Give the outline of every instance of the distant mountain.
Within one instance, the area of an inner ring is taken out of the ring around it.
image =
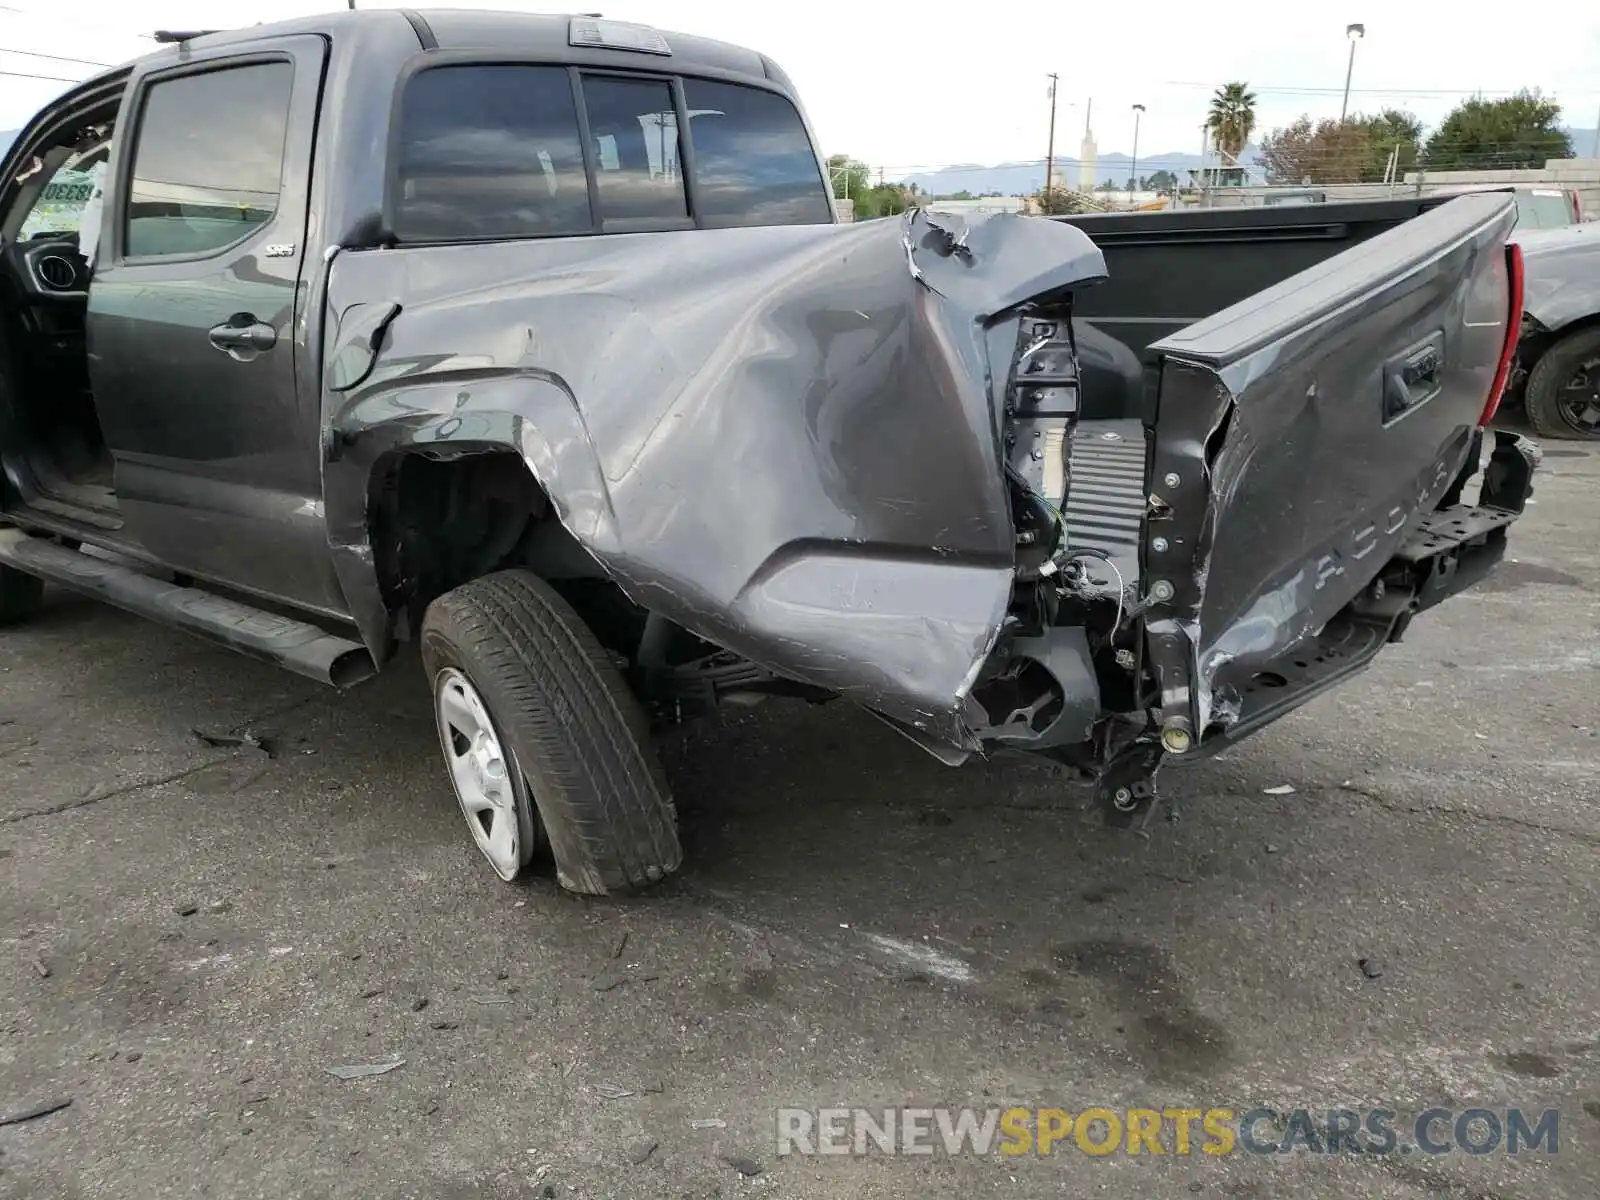
[[[990,165],[965,163],[905,176],[900,182],[915,185],[931,195],[949,195],[963,191],[976,195],[997,192],[1004,195],[1033,194],[1044,185],[1045,161],[1041,159]],[[1147,176],[1159,170],[1168,170],[1184,179],[1184,172],[1203,165],[1197,154],[1161,153],[1139,156],[1137,167],[1140,176]],[[1131,156],[1120,152],[1098,154],[1094,172],[1096,183],[1109,179],[1121,185],[1127,178]],[[1076,146],[1055,158],[1058,178],[1064,186],[1077,187],[1079,174]],[[1566,127],[1576,157],[1593,157],[1596,147],[1596,130]],[[1259,163],[1256,146],[1248,146],[1239,158],[1242,166],[1250,167]]]
[[[1030,194],[1039,190],[1044,184],[1045,160],[1041,159],[993,165],[961,164],[907,176],[901,182],[914,183],[922,190],[934,195],[948,195],[964,191],[974,195],[997,192],[1006,195]],[[1169,171],[1183,178],[1186,171],[1199,168],[1203,162],[1198,154],[1158,153],[1147,156],[1141,153],[1137,161],[1138,174],[1146,177],[1159,170]],[[1113,152],[1097,155],[1094,169],[1095,182],[1111,179],[1120,184],[1127,179],[1132,160],[1126,153]],[[1063,186],[1077,187],[1080,163],[1075,155],[1061,154],[1055,160],[1058,179]],[[1255,147],[1248,147],[1240,156],[1241,165],[1250,166],[1256,162]]]

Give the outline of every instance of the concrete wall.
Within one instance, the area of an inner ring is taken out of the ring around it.
[[[927,201],[926,206],[929,210],[968,215],[1002,213],[1023,213],[1027,208],[1026,198],[1019,196],[1001,196],[969,199],[940,199]]]
[[[1409,172],[1396,184],[1360,184],[1299,187],[1241,187],[1212,190],[1210,200],[1213,207],[1260,205],[1270,195],[1287,191],[1313,190],[1323,192],[1329,201],[1376,199],[1408,194],[1429,194],[1494,186],[1553,187],[1577,191],[1585,219],[1600,219],[1600,159],[1592,158],[1548,160],[1544,168]]]

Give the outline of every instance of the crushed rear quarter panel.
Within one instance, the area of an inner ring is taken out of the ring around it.
[[[549,496],[560,520],[633,600],[780,674],[835,691],[954,747],[976,745],[963,715],[967,690],[998,634],[1010,593],[1015,548],[999,447],[999,398],[1015,342],[1018,304],[1104,277],[1104,259],[1082,231],[1056,222],[1000,215],[971,225],[915,212],[903,220],[557,239],[339,253],[330,271],[328,363],[335,363],[372,305],[399,304],[369,376],[350,390],[323,393],[338,458],[327,465],[328,518],[340,573],[369,641],[384,636],[366,514],[370,470],[386,451],[413,446],[444,454],[497,444],[515,446]]]

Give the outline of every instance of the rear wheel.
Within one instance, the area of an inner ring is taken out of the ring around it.
[[[526,866],[541,843],[548,843],[562,886],[591,895],[631,890],[659,881],[681,864],[674,806],[649,740],[644,716],[610,658],[576,612],[554,590],[530,572],[513,569],[474,580],[434,600],[423,620],[421,650],[432,686],[442,748],[456,795],[478,848],[502,878],[512,879]]]
[[[0,565],[0,626],[19,623],[33,616],[41,608],[44,586],[42,579],[5,565]]]
[[[502,741],[501,735],[471,680],[458,667],[441,667],[434,680],[435,711],[441,746],[457,799],[477,847],[498,875],[507,882],[517,877],[531,860],[539,842],[539,827],[533,811],[526,779]]]
[[[1557,439],[1600,439],[1600,327],[1573,333],[1555,344],[1541,357],[1530,373],[1525,392],[1525,407],[1530,424],[1540,436]]]

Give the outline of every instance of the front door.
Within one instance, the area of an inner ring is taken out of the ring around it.
[[[192,56],[137,76],[119,116],[117,164],[90,296],[87,326],[92,386],[105,437],[115,463],[115,490],[127,531],[164,562],[182,571],[289,602],[335,612],[342,608],[328,555],[321,504],[319,399],[296,388],[296,360],[310,351],[297,337],[315,121],[326,47],[320,37],[295,35]]]

